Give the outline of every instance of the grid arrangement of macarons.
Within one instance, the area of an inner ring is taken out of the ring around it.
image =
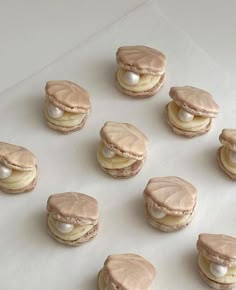
[[[194,185],[182,178],[175,176],[153,177],[148,181],[143,193],[145,215],[153,229],[165,232],[173,232],[184,228],[189,225],[195,212],[197,201],[197,190]],[[65,192],[50,195],[47,202],[47,220],[48,232],[54,240],[68,246],[78,246],[95,238],[99,230],[99,204],[95,198],[79,192]],[[146,160],[148,140],[147,136],[132,124],[112,121],[107,121],[100,130],[101,141],[97,150],[97,161],[103,171],[112,177],[118,179],[136,176],[144,165]],[[156,49],[144,46],[125,46],[119,48],[116,55],[118,67],[115,77],[118,89],[123,93],[135,99],[150,97],[158,93],[165,81],[166,55]],[[206,133],[211,129],[212,121],[219,112],[219,107],[209,92],[189,86],[171,87],[169,94],[172,100],[166,106],[166,120],[173,133],[188,138],[199,136]],[[85,125],[91,108],[90,97],[88,92],[78,84],[65,80],[60,81],[48,81],[45,88],[46,94],[44,109],[45,120],[50,128],[64,134],[68,134],[82,129]],[[231,289],[236,287],[236,238],[222,234],[200,233],[197,242],[198,256],[197,260],[199,272],[204,281],[211,287],[217,289]],[[98,274],[98,290],[149,290],[156,274],[155,267],[142,256],[132,253],[125,254],[114,254],[107,257],[101,270]],[[21,146],[0,142],[0,190],[10,194],[15,194],[33,191],[37,183],[38,173],[37,160],[32,152]],[[222,145],[218,150],[216,156],[220,167],[232,180],[236,180],[236,129],[223,129],[219,139]]]

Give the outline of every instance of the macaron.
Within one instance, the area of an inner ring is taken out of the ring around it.
[[[99,147],[97,151],[97,159],[100,166],[105,172],[116,178],[127,178],[136,175],[140,171],[143,166],[147,153],[148,138],[138,129],[134,126],[128,123],[123,123],[108,121],[103,126],[100,131],[101,141]]]
[[[184,86],[182,87],[172,87],[170,90],[169,95],[174,100],[167,104],[166,109],[167,121],[174,133],[187,137],[192,137],[199,136],[206,133],[210,130],[212,123],[212,119],[217,117],[219,110],[219,106],[215,102],[211,94],[201,89],[189,86]]]
[[[90,101],[90,97],[87,91],[79,85],[69,81],[61,80],[63,81],[48,81],[45,88],[46,94],[46,99],[44,107],[44,112],[48,126],[53,129],[61,132],[66,134],[82,129],[86,122],[91,106]]]
[[[155,267],[148,261],[144,258],[135,254],[130,253],[126,254],[122,254],[110,255],[106,260],[102,269],[99,273],[98,278],[98,289],[101,290],[138,290],[149,290],[153,281],[155,277],[156,273]]]
[[[185,227],[191,222],[193,215],[197,202],[197,191],[195,187],[190,183],[185,180],[178,177],[172,176],[166,177],[155,177],[150,179],[144,191],[144,195],[146,215],[149,222],[153,227],[159,230],[166,232],[170,232],[175,231],[181,229]]]
[[[64,193],[53,194],[49,197],[47,202],[48,220],[48,226],[49,234],[57,241],[63,244],[74,246],[78,246],[90,240],[96,236],[98,232],[99,224],[99,216],[98,203],[96,199],[90,196],[81,193],[75,192],[68,192]]]
[[[236,287],[236,238],[229,236],[221,234],[208,234],[204,233],[199,235],[197,243],[197,248],[199,252],[198,259],[198,267],[200,275],[209,286],[216,289],[220,289],[227,290]]]
[[[116,73],[116,82],[118,87],[120,91],[127,95],[131,96],[135,98],[141,98],[148,97],[152,96],[158,92],[163,85],[165,79],[166,57],[163,53],[153,48],[145,46],[123,46],[118,49],[116,55],[116,60],[119,67]]]
[[[223,146],[220,147],[217,152],[217,157],[219,164],[222,169],[231,179],[236,181],[236,129],[223,129],[221,135],[220,133],[219,139]]]
[[[1,190],[7,193],[22,193],[31,191],[35,188],[37,181],[38,171],[37,166],[37,162],[34,154],[27,149],[23,147],[2,142],[0,142],[0,190]]]

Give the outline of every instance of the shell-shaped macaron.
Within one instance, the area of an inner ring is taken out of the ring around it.
[[[69,81],[64,80],[60,80],[58,81],[48,81],[45,88],[46,93],[50,101],[56,106],[63,110],[68,111],[66,112],[83,113],[88,113],[90,110],[91,105],[90,102],[90,97],[88,92],[83,88],[77,84],[74,83]]]
[[[147,137],[138,129],[134,126],[128,123],[122,123],[109,121],[104,124],[105,125],[101,128],[100,133],[101,137],[106,146],[116,152],[117,154],[122,156],[139,160],[143,160],[145,158],[147,149],[148,141]]]
[[[60,193],[56,194],[50,196],[47,203],[47,208],[49,213],[53,215],[59,220],[63,222],[67,222],[75,224],[96,224],[98,220],[99,214],[98,207],[98,203],[96,199],[88,195],[76,192],[68,192],[64,193]]]
[[[169,94],[172,99],[181,107],[188,112],[195,115],[206,117],[213,118],[217,116],[219,112],[219,107],[213,99],[212,95],[209,93],[201,89],[189,86],[185,86],[181,87],[172,87],[170,90]]]
[[[165,72],[166,62],[166,56],[161,52],[153,48],[148,47],[144,46],[124,46],[119,48],[116,54],[116,59],[119,66],[126,70],[132,71],[141,74],[145,74],[160,75]]]
[[[108,257],[104,264],[103,272],[105,280],[109,286],[110,283],[119,287],[119,290],[133,290],[131,289],[140,290],[146,290],[150,289],[152,282],[155,277],[156,273],[155,267],[148,261],[142,257],[138,255],[128,253],[130,254],[124,254],[112,255]]]
[[[221,135],[220,133],[219,139],[222,144],[230,149],[230,150],[235,151],[236,151],[236,129],[223,129]]]
[[[216,263],[217,263],[229,266],[236,266],[236,238],[227,235],[219,234],[211,234],[203,233],[199,235],[197,243],[197,247],[199,251],[210,260]]]
[[[178,177],[172,176],[166,177],[157,177],[150,179],[144,191],[144,197],[148,197],[155,203],[160,207],[161,207],[164,212],[171,214],[180,215],[187,214],[192,212],[196,204],[197,196],[197,191],[195,187],[190,183],[185,180]]]
[[[27,149],[23,147],[6,143],[2,142],[0,142],[0,162],[10,168],[22,171],[31,171],[36,165],[36,159],[33,153],[31,152]]]

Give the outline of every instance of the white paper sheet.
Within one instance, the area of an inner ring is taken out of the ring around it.
[[[233,127],[236,122],[235,108],[236,103],[232,79],[226,74],[198,47],[182,32],[160,14],[154,2],[150,2],[144,6],[136,10],[71,53],[37,75],[1,95],[0,120],[0,129],[1,141],[22,145],[33,151],[37,157],[40,172],[38,185],[32,193],[20,195],[0,194],[0,289],[7,290],[65,290],[88,290],[97,289],[96,276],[108,254],[134,252],[142,255],[151,261],[157,268],[157,274],[152,289],[171,290],[175,289],[190,290],[199,290],[208,288],[198,275],[196,263],[197,253],[195,245],[199,232],[223,233],[235,236],[236,204],[235,185],[219,168],[216,159],[216,150],[220,146],[218,137],[223,127]],[[176,175],[193,183],[198,189],[198,208],[192,223],[184,230],[169,234],[156,231],[147,224],[144,215],[142,192],[150,177]],[[101,214],[99,234],[96,239],[78,248],[71,248],[58,244],[47,234],[46,219],[46,201],[50,194],[66,191],[78,191],[94,196],[99,201]],[[130,122],[146,133],[150,141],[147,161],[141,172],[135,178],[124,180],[115,180],[102,172],[96,162],[96,151],[99,141],[99,130],[106,120]],[[168,56],[167,79],[165,85],[159,94],[149,99],[134,100],[121,94],[115,87],[114,74],[116,69],[115,52],[120,45],[143,44],[158,48]],[[206,135],[189,140],[174,135],[165,123],[164,108],[169,99],[168,94],[171,85],[192,85],[211,91],[221,108],[221,113],[214,123],[212,130]],[[74,81],[85,87],[91,94],[92,112],[85,127],[82,131],[65,136],[50,130],[45,124],[42,111],[44,99],[44,87],[46,80],[65,79]]]

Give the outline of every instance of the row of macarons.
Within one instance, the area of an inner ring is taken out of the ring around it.
[[[136,175],[142,168],[147,156],[147,151],[148,139],[141,131],[131,124],[108,121],[104,125],[100,131],[101,141],[97,151],[97,159],[100,166],[104,171],[113,177],[118,178],[127,178]],[[36,186],[38,175],[38,168],[36,158],[32,152],[23,147],[3,142],[0,142],[0,190],[9,193],[19,193],[32,191]],[[223,145],[218,149],[217,156],[219,164],[224,171],[234,180],[236,180],[236,129],[223,129],[219,137],[220,141]]]
[[[199,235],[197,242],[198,256],[197,260],[199,273],[205,282],[211,287],[216,289],[227,290],[234,288],[236,285],[236,239],[233,237],[221,234],[211,234],[203,233]],[[156,269],[154,265],[143,257],[139,255],[131,253],[126,254],[116,254],[108,256],[104,263],[104,264],[98,275],[98,290],[134,290],[150,290],[156,275]]]

